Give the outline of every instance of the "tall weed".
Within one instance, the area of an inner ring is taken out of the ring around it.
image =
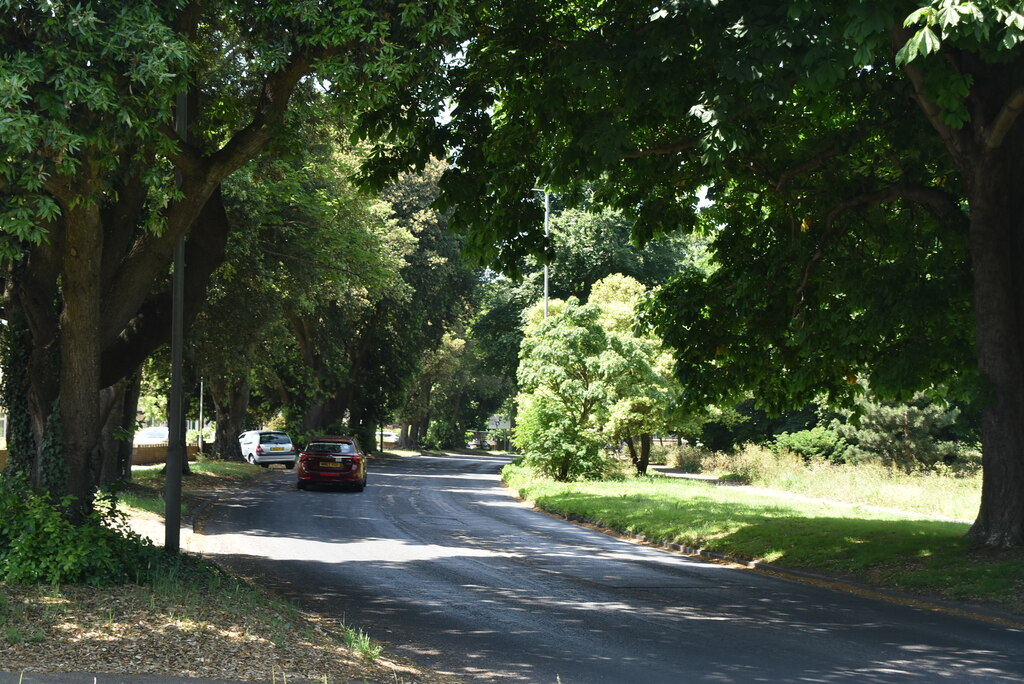
[[[701,462],[701,472],[716,474],[722,479],[791,492],[812,497],[849,503],[883,507],[927,515],[966,521],[974,518],[980,505],[981,475],[977,471],[961,475],[949,467],[908,473],[898,468],[879,463],[839,464],[816,460],[807,462],[800,455],[785,451],[775,454],[760,446],[746,445],[734,454],[716,453],[708,455]]]

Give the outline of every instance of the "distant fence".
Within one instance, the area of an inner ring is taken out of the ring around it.
[[[148,445],[136,446],[133,448],[132,461],[132,465],[147,465],[166,462],[168,446],[164,444],[162,445]],[[195,461],[199,452],[198,446],[187,446],[187,457],[189,461]]]
[[[148,465],[166,462],[168,445],[152,445],[136,446],[133,449],[132,460],[132,465]],[[195,461],[199,452],[198,446],[187,446],[187,457],[189,461]],[[6,466],[8,453],[5,448],[0,451],[0,471]]]

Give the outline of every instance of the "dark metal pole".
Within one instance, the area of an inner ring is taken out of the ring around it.
[[[548,318],[549,309],[548,305],[549,283],[549,268],[546,260],[543,269],[544,305],[544,318]],[[546,240],[549,235],[550,211],[550,193],[544,190],[544,207],[545,211],[544,220],[544,231]]]
[[[169,442],[167,455],[165,487],[165,552],[178,553],[180,549],[181,501],[181,481],[184,461],[185,445],[184,424],[182,411],[183,315],[184,289],[184,235],[175,245],[172,286],[171,384],[170,395],[168,401]],[[187,134],[187,93],[181,93],[177,97],[176,131],[183,142]],[[179,170],[178,175],[178,185],[183,184]]]

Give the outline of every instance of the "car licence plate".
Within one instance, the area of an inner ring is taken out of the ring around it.
[[[337,462],[320,462],[320,467],[333,468],[341,468],[345,466],[345,464]]]
[[[270,451],[283,451],[285,450],[283,446],[273,446],[275,447],[271,447]]]

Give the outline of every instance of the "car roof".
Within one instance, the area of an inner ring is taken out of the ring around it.
[[[357,441],[355,437],[349,436],[325,435],[311,437],[309,442],[344,442],[348,443]]]

